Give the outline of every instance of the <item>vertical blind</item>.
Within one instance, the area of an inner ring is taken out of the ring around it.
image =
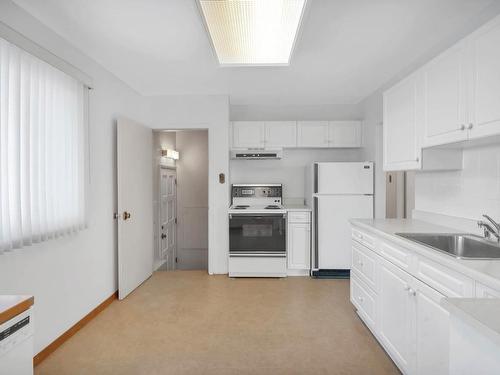
[[[86,195],[87,93],[87,88],[77,80],[5,40],[0,37],[0,253],[13,249],[76,232],[86,227]]]

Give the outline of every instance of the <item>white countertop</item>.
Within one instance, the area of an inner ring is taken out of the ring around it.
[[[311,210],[311,208],[305,205],[301,204],[285,204],[284,206],[287,211],[305,211],[310,212]]]
[[[380,236],[444,265],[456,270],[459,272],[495,289],[500,290],[500,260],[482,260],[458,259],[425,246],[395,235],[395,233],[462,233],[462,231],[418,220],[406,219],[351,219],[351,224]]]
[[[489,337],[500,345],[500,299],[484,298],[480,299],[476,298],[448,298],[442,300],[441,305],[450,312],[451,315],[461,319],[473,327],[486,336]]]

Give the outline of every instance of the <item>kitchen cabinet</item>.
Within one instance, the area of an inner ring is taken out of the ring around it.
[[[288,275],[308,275],[310,267],[311,233],[311,226],[310,211],[288,211],[287,239]]]
[[[422,75],[418,73],[408,77],[384,93],[383,98],[383,148],[384,170],[405,170],[420,169],[421,165],[421,146],[419,138],[418,126],[421,122],[422,90]]]
[[[340,148],[354,148],[361,147],[362,143],[361,134],[361,121],[329,121],[329,135],[328,139],[329,143],[329,147]]]
[[[468,41],[470,46],[471,68],[470,118],[470,127],[469,136],[471,139],[500,134],[500,51],[499,47],[500,43],[500,17],[498,17],[473,34]]]
[[[297,130],[296,121],[274,121],[270,122],[265,122],[265,148],[288,148],[297,146]]]
[[[329,121],[298,121],[297,125],[298,147],[315,148],[324,148],[329,147]]]
[[[260,121],[235,121],[232,125],[232,144],[233,148],[264,148],[265,140],[265,123]]]
[[[456,144],[456,149],[478,144],[497,141],[500,130],[500,48],[500,15],[496,18],[457,43],[412,74],[384,92],[383,98],[384,116],[384,171],[425,169],[444,170],[457,169],[458,161],[461,157],[461,153],[451,154],[443,154],[435,147],[450,144]],[[481,142],[472,142],[479,138]]]
[[[423,140],[423,147],[433,146],[467,140],[468,135],[467,100],[466,85],[467,87],[466,54],[466,43],[460,43],[455,46],[425,66],[422,73],[424,81],[423,104],[424,116],[423,127],[424,131]]]
[[[416,373],[420,375],[433,374],[448,374],[449,364],[449,312],[440,305],[441,301],[444,296],[420,281],[414,278],[413,283],[412,281],[416,306],[416,343],[417,347],[416,356]]]
[[[409,287],[412,280],[412,276],[400,269],[388,261],[382,260],[380,266],[380,273],[379,314],[378,333],[382,343],[391,354],[392,358],[398,365],[404,373],[411,373],[414,367],[416,355],[415,354],[415,335],[414,326],[415,322],[414,303],[412,296],[413,290]]]

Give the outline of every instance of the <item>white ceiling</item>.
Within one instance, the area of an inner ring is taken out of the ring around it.
[[[13,0],[20,6],[58,33],[143,95],[190,94],[228,94],[233,105],[303,105],[346,104],[358,102],[412,66],[435,53],[500,10],[500,0],[309,0],[300,35],[289,67],[243,67],[235,68],[219,67],[194,0]]]

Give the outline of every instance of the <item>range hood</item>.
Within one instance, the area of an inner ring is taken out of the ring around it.
[[[259,149],[255,150],[250,149],[246,150],[231,150],[231,159],[259,160],[268,159],[282,159],[282,149],[268,150],[261,150]]]

